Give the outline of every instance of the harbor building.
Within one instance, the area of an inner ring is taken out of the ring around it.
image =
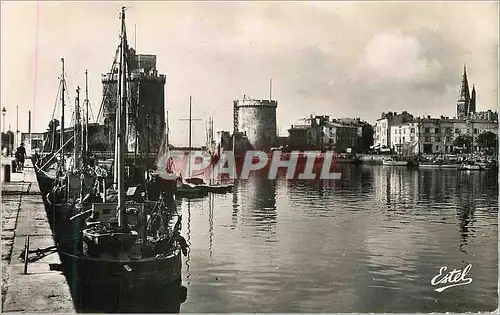
[[[474,151],[479,150],[478,143],[479,135],[485,132],[492,132],[498,136],[498,121],[479,119],[461,119],[445,117],[437,118],[428,117],[416,120],[419,122],[421,135],[420,152],[428,154],[441,153],[450,153],[455,151],[455,140],[462,135],[470,136],[472,143],[472,147]]]
[[[240,133],[246,137],[250,143],[252,149],[257,150],[268,151],[277,144],[277,124],[276,117],[277,101],[271,100],[263,100],[253,99],[245,96],[240,100],[235,100],[233,103],[234,107],[233,110],[234,134]]]
[[[165,94],[164,89],[166,82],[166,76],[162,74],[158,74],[156,67],[156,55],[151,55],[137,54],[133,48],[129,49],[130,64],[130,70],[131,74],[129,84],[129,91],[127,111],[127,152],[157,152],[161,146],[166,127],[165,120]],[[99,123],[104,125],[104,131],[108,146],[107,151],[114,151],[114,133],[116,129],[116,110],[118,93],[117,89],[118,69],[113,72],[102,75],[103,93],[104,101],[102,114]]]
[[[395,152],[399,154],[408,155],[419,154],[419,140],[420,142],[419,122],[415,121],[411,121],[409,122],[404,122],[390,126],[390,135],[392,135],[390,139],[390,148]]]
[[[478,140],[481,134],[491,132],[498,136],[498,113],[490,110],[477,113],[476,102],[476,90],[474,85],[470,94],[466,69],[465,66],[456,105],[456,117],[441,116],[440,118],[422,117],[415,118],[406,112],[399,115],[395,113],[382,113],[375,125],[374,147],[380,149],[385,147],[398,154],[420,154],[452,153],[461,148],[455,146],[457,138],[464,136],[470,138],[472,150],[475,151],[479,150]]]
[[[302,120],[309,122],[305,124],[292,125],[289,131],[289,144],[291,148],[304,149],[313,148],[318,149],[333,150],[340,153],[352,150],[356,151],[359,146],[362,132],[362,127],[359,120],[333,119],[326,115],[316,116],[311,116]]]
[[[374,147],[382,149],[389,149],[392,147],[391,132],[393,130],[392,126],[398,126],[409,122],[413,120],[414,116],[406,111],[399,114],[395,112],[382,113],[380,118],[376,121],[374,129]],[[395,130],[400,130],[396,128]]]
[[[452,153],[458,149],[455,145],[457,138],[464,135],[470,137],[473,151],[479,150],[478,140],[481,134],[487,132],[491,132],[498,136],[498,120],[476,119],[459,119],[442,116],[439,118],[428,117],[417,117],[413,121],[397,124],[391,126],[391,148],[393,152],[400,154],[422,154]]]

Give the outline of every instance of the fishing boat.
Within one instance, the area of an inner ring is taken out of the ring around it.
[[[406,160],[390,157],[385,159],[382,162],[383,165],[390,166],[408,166],[408,161]]]
[[[181,254],[187,254],[187,243],[180,234],[181,226],[181,216],[177,211],[172,190],[168,189],[161,177],[149,174],[144,180],[144,185],[126,187],[124,155],[126,149],[125,140],[127,130],[126,121],[127,96],[128,50],[125,22],[125,7],[121,8],[121,35],[119,49],[120,55],[118,66],[118,94],[116,115],[117,125],[115,139],[116,187],[115,192],[110,192],[105,185],[98,185],[100,179],[96,174],[88,178],[94,181],[89,185],[81,185],[79,201],[69,195],[65,203],[53,204],[46,204],[47,209],[57,209],[48,212],[61,214],[49,219],[56,228],[54,232],[64,270],[77,310],[83,312],[144,312],[179,313],[180,305],[186,299],[187,289],[182,286],[181,267]],[[115,195],[118,202],[110,202]],[[84,188],[91,190],[83,192]]]

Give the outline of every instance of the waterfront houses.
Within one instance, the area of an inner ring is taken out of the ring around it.
[[[318,148],[335,151],[339,153],[350,152],[355,152],[359,149],[362,132],[362,121],[358,118],[354,119],[350,118],[330,119],[329,115],[313,116],[312,115],[308,118],[304,119],[307,123],[294,125],[288,130],[289,134],[289,145],[293,148]]]
[[[485,145],[482,140],[492,134],[496,135],[489,143],[495,143],[498,136],[498,112],[489,111],[476,112],[476,90],[474,86],[470,96],[466,68],[464,67],[461,86],[456,105],[456,116],[451,118],[447,116],[436,118],[430,116],[424,117],[415,117],[405,111],[400,114],[390,112],[381,114],[381,118],[376,121],[374,137],[374,148],[383,151],[383,149],[399,154],[430,154],[462,152],[466,151],[471,152],[482,150]]]
[[[399,130],[399,126],[408,123],[414,119],[413,115],[409,114],[409,113],[405,111],[399,114],[396,112],[381,113],[381,118],[377,120],[375,124],[374,143],[374,148],[382,150],[392,148],[391,131],[392,133],[393,129],[391,126],[397,126],[395,130]],[[398,142],[403,138],[398,138]]]
[[[412,120],[398,123],[391,123],[386,120],[381,123],[378,121],[375,130],[375,147],[383,147],[385,144],[392,152],[400,154],[420,154],[452,153],[462,149],[458,142],[457,138],[462,137],[469,139],[471,152],[481,150],[480,135],[490,132],[498,136],[498,120],[478,119],[463,119],[444,117],[436,118],[428,117],[417,117]],[[384,124],[389,127],[383,129]]]

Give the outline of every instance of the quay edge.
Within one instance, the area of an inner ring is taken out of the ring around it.
[[[3,264],[6,264],[2,273],[3,283],[6,287],[2,289],[2,312],[53,313],[76,313],[70,291],[65,276],[59,271],[51,270],[51,265],[59,266],[61,262],[57,252],[51,252],[40,259],[29,263],[27,267],[27,274],[24,274],[24,262],[18,258],[24,252],[26,236],[30,235],[30,249],[45,248],[56,245],[46,216],[45,208],[40,197],[40,193],[34,170],[28,164],[23,173],[12,173],[11,181],[7,183],[2,183],[2,214],[11,212],[15,222],[12,227],[12,241],[5,237],[4,222],[2,222],[2,236],[3,250],[12,253],[8,255],[3,255]],[[36,255],[31,253],[30,257]]]

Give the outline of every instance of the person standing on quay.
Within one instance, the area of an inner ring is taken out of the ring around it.
[[[24,143],[21,143],[20,147],[18,147],[15,154],[17,170],[16,171],[22,172],[24,167],[24,164],[26,156],[26,151],[24,147]]]

